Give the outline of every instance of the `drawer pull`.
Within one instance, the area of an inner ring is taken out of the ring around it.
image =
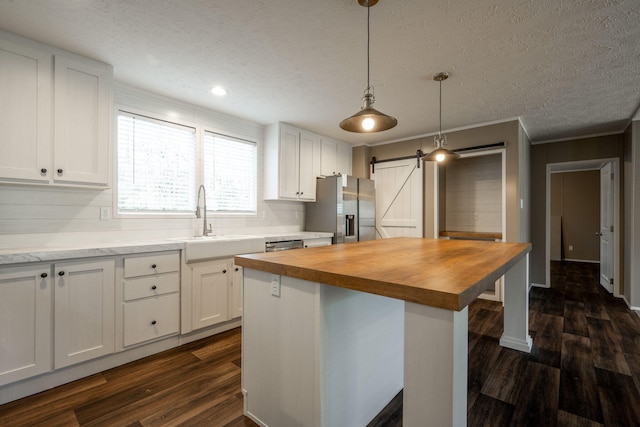
[[[47,173],[47,169],[46,168],[42,168],[41,171],[42,174],[46,174]]]
[[[225,269],[221,272],[224,274],[226,274],[227,270]]]
[[[150,323],[153,325],[156,325],[157,321],[156,323],[156,320],[154,320]]]
[[[57,274],[60,276],[64,276],[65,274],[65,272],[63,271],[61,271]]]
[[[235,267],[235,271],[239,271],[239,268],[237,267]]]
[[[154,269],[156,269],[157,265],[156,264],[152,264],[151,268]]]
[[[63,169],[57,169],[57,173],[61,175],[63,174]]]
[[[155,286],[154,284],[151,288],[152,290],[156,290],[157,288],[156,284]]]
[[[43,273],[39,276],[42,278],[46,278],[48,275],[47,273]]]

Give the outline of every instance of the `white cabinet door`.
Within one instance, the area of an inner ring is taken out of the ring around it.
[[[50,277],[50,264],[13,268],[0,268],[0,386],[52,370],[51,347],[51,319],[52,281]]]
[[[300,150],[299,145],[300,139],[298,130],[289,126],[282,125],[280,129],[280,144],[279,151],[280,160],[279,169],[279,194],[281,198],[297,199],[299,190],[299,162]]]
[[[229,286],[231,274],[231,263],[226,260],[201,263],[194,267],[192,273],[192,326],[193,330],[212,325],[225,321],[229,319]]]
[[[326,176],[331,176],[337,174],[337,147],[338,143],[335,141],[327,138],[323,138],[321,144],[321,175]]]
[[[314,149],[319,138],[315,135],[307,132],[300,132],[300,139],[299,162],[299,188],[298,196],[299,200],[310,201],[315,201],[316,177],[316,170],[315,166],[316,160],[314,157],[315,153]]]
[[[328,138],[323,138],[321,145],[321,175],[326,176],[330,176],[338,174],[349,175],[351,174],[352,168],[351,146],[346,143]]]
[[[340,143],[337,147],[337,153],[336,168],[338,173],[345,175],[351,175],[352,171],[352,148],[349,144],[345,143]]]
[[[233,264],[233,268],[232,277],[230,288],[230,318],[232,319],[237,318],[242,316],[242,305],[243,283],[243,274],[242,267]]]
[[[54,325],[55,329],[54,360],[56,369],[112,353],[115,347],[114,329],[115,295],[114,259],[88,262],[75,262],[56,264],[54,270],[55,318]]]
[[[53,178],[55,182],[69,182],[109,186],[109,157],[110,123],[112,99],[112,70],[110,66],[86,59],[55,55],[55,142]]]
[[[264,200],[286,200],[315,201],[316,178],[320,171],[320,136],[283,123],[279,123],[268,126],[265,132],[264,169]]]
[[[0,134],[2,139],[0,143],[0,180],[28,180],[34,182],[48,182],[52,174],[50,149],[51,141],[52,110],[51,106],[52,88],[51,71],[53,55],[0,39]]]

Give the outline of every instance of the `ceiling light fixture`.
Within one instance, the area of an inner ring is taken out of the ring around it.
[[[449,73],[445,72],[441,72],[434,75],[433,80],[439,82],[440,88],[440,103],[439,108],[440,112],[439,129],[438,135],[434,137],[434,150],[423,157],[422,160],[429,161],[435,161],[440,162],[451,159],[456,159],[460,157],[460,155],[449,150],[443,147],[446,145],[446,135],[442,135],[442,81],[447,79],[449,77]]]
[[[360,5],[367,8],[367,86],[362,99],[362,106],[360,111],[344,120],[340,123],[340,127],[346,131],[362,133],[370,133],[382,131],[390,129],[397,125],[397,120],[393,117],[387,115],[377,110],[372,107],[375,101],[373,86],[370,85],[370,8],[376,4],[379,0],[357,0]]]
[[[228,92],[227,90],[220,86],[216,86],[211,89],[212,94],[219,96],[225,96]]]

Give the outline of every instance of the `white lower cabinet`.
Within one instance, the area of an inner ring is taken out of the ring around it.
[[[231,266],[227,260],[202,263],[193,268],[192,279],[192,323],[193,329],[214,325],[229,319],[229,306],[228,301],[231,272],[230,273]]]
[[[188,264],[183,275],[183,300],[182,304],[183,316],[182,333],[186,333],[241,317],[242,313],[242,287],[243,279],[242,267],[234,265],[232,257],[216,260]]]
[[[52,340],[51,321],[52,294],[51,264],[40,264],[24,267],[0,268],[0,386],[52,370],[51,345]]]
[[[124,303],[124,347],[129,346],[179,332],[179,293],[173,293],[165,295],[151,297]]]
[[[55,264],[54,269],[54,314],[54,365],[56,369],[112,353],[115,349],[115,309],[115,263],[113,259],[106,259],[84,262],[74,262]]]
[[[230,287],[230,318],[232,319],[237,318],[242,316],[242,305],[243,283],[243,274],[242,267],[238,266],[233,263],[232,266],[233,269]]]
[[[180,254],[176,252],[159,252],[126,257],[123,262],[122,319],[122,346],[127,347],[178,333],[180,329]]]

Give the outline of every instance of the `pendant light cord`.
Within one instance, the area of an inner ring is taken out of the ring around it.
[[[442,80],[440,80],[439,83],[439,112],[440,110],[439,119],[439,136],[441,136],[442,120]]]
[[[367,8],[367,92],[371,91],[370,90],[370,10],[371,6],[369,1],[368,3]]]

